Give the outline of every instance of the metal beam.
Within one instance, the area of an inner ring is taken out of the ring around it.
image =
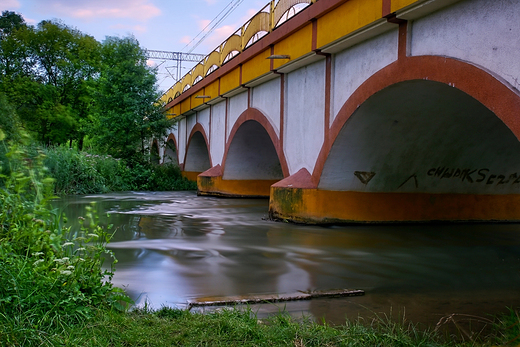
[[[153,50],[145,50],[146,54],[149,59],[170,60],[181,61],[196,62],[200,62],[207,56],[203,54],[176,52],[163,51]]]

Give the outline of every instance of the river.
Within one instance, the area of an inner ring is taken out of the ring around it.
[[[434,324],[443,318],[456,313],[455,319],[464,320],[463,314],[481,317],[504,312],[507,307],[520,307],[520,224],[507,223],[310,226],[270,221],[267,217],[268,201],[260,199],[228,199],[196,196],[196,192],[126,192],[112,194],[64,197],[57,204],[74,224],[78,217],[84,215],[86,205],[95,200],[103,224],[114,224],[115,235],[109,246],[118,260],[113,282],[126,290],[138,305],[186,307],[188,301],[202,301],[225,297],[244,297],[261,294],[277,294],[349,288],[365,290],[365,296],[257,305],[252,307],[260,316],[284,309],[294,316],[309,315],[317,319],[340,324],[347,318],[367,317],[376,314],[390,315],[421,323]]]

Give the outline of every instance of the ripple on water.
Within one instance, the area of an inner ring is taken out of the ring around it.
[[[221,199],[196,196],[196,192],[127,192],[63,198],[55,204],[66,211],[73,228],[77,228],[76,217],[84,215],[86,204],[96,200],[99,211],[110,211],[110,216],[101,218],[102,225],[114,224],[116,232],[110,246],[119,261],[113,283],[123,287],[141,304],[146,300],[153,306],[170,305],[183,306],[189,299],[257,294],[290,293],[299,291],[347,288],[365,290],[366,296],[347,299],[323,299],[302,303],[287,303],[282,306],[293,312],[305,312],[340,323],[347,316],[353,318],[375,312],[405,311],[408,319],[436,323],[441,316],[455,312],[477,314],[491,313],[520,305],[520,224],[472,224],[331,226],[327,227],[298,225],[266,221],[268,201],[251,199]],[[260,306],[259,313],[278,310],[276,305]]]

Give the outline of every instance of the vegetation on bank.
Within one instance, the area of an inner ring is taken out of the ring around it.
[[[31,335],[39,335],[49,329],[59,328],[66,322],[73,324],[93,316],[97,308],[106,309],[124,309],[123,304],[132,302],[121,289],[112,286],[113,269],[102,269],[104,258],[113,254],[105,248],[111,237],[111,233],[98,224],[95,209],[91,206],[80,222],[81,228],[77,230],[71,230],[66,226],[64,218],[49,203],[54,197],[54,180],[48,177],[47,172],[43,164],[44,156],[40,150],[28,151],[17,145],[8,146],[2,140],[6,137],[0,129],[1,160],[0,165],[0,284],[0,339],[3,345],[26,345],[18,340],[31,339]]]
[[[55,179],[55,190],[58,195],[71,194],[95,194],[122,191],[140,190],[151,191],[196,190],[196,184],[182,177],[179,167],[172,164],[156,165],[146,161],[135,163],[131,166],[127,164],[127,160],[115,158],[110,155],[102,155],[92,154],[64,147],[51,147],[44,150],[45,158],[44,162],[49,171],[50,176]]]

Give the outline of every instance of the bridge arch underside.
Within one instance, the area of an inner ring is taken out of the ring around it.
[[[185,159],[184,164],[183,176],[192,181],[197,181],[197,176],[201,173],[207,170],[211,167],[211,163],[208,150],[207,144],[205,139],[203,135],[200,131],[195,131],[189,141]]]
[[[270,135],[263,126],[255,120],[246,120],[236,130],[225,155],[223,168],[213,168],[215,175],[203,173],[199,178],[199,194],[206,195],[244,197],[269,197],[271,185],[284,178],[282,167],[277,152]]]
[[[168,163],[177,166],[179,165],[178,157],[175,143],[173,139],[168,139],[166,143],[165,150],[164,149],[163,163]]]
[[[297,196],[286,216],[294,220],[326,222],[485,221],[507,221],[520,220],[520,142],[507,126],[491,111],[471,96],[444,83],[425,80],[411,80],[394,84],[372,95],[347,119],[334,141],[321,171],[316,189],[302,189],[291,192],[293,198]]]

